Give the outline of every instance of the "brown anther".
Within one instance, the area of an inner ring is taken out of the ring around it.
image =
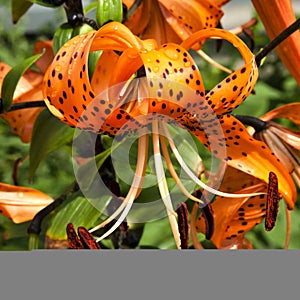
[[[68,239],[69,249],[84,249],[84,248],[79,238],[78,237],[76,232],[72,223],[69,223],[66,228],[67,235]]]
[[[210,240],[213,234],[214,230],[214,219],[213,210],[211,205],[208,199],[202,193],[200,190],[198,190],[194,192],[194,195],[199,199],[203,200],[205,203],[205,205],[199,205],[199,207],[201,210],[205,221],[206,229],[205,235],[207,240]]]
[[[207,241],[208,240],[210,240],[213,234],[214,230],[214,220],[212,207],[210,203],[208,201],[207,204],[201,208],[204,218],[206,226],[206,233],[205,233]]]
[[[93,237],[89,232],[87,229],[82,226],[81,226],[79,227],[78,228],[78,235],[85,249],[102,249]]]
[[[280,198],[278,188],[278,180],[276,174],[270,171],[269,176],[268,192],[267,196],[266,207],[265,227],[266,231],[268,231],[272,230],[275,225],[278,212],[279,202]]]
[[[188,249],[188,241],[189,243],[188,236],[189,229],[188,218],[188,212],[187,207],[185,203],[183,203],[177,208],[176,212],[178,216],[178,229],[180,234],[181,248],[182,249]]]

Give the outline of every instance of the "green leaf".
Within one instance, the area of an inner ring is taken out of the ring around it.
[[[54,53],[56,54],[63,45],[73,37],[77,35],[86,33],[94,29],[91,26],[87,24],[83,24],[79,26],[73,27],[68,23],[62,23],[56,30],[53,37],[53,45]]]
[[[97,155],[96,155],[94,159],[92,159],[85,164],[79,167],[76,173],[76,177],[79,184],[84,190],[90,190],[96,176],[98,176],[98,169],[102,166],[105,161],[111,154],[121,143],[117,143],[111,148],[109,148]]]
[[[15,25],[19,20],[26,12],[31,6],[33,4],[29,1],[25,0],[12,0],[11,5],[11,7],[12,21]]]
[[[45,53],[43,52],[36,55],[30,57],[18,64],[9,71],[5,77],[3,81],[3,83],[1,91],[2,98],[4,111],[8,111],[11,106],[15,89],[20,79],[26,70],[39,58]]]
[[[264,221],[259,224],[252,230],[246,234],[246,238],[247,238],[252,242],[254,249],[283,249],[285,241],[286,233],[286,227],[285,206],[283,201],[280,201],[279,209],[277,218],[275,226],[271,231],[267,232],[264,227]],[[290,238],[289,249],[299,249],[300,247],[299,233],[300,223],[300,209],[296,207],[295,209],[290,212],[291,216],[291,234]]]
[[[52,0],[54,1],[46,0],[28,0],[31,2],[42,6],[49,7],[57,7],[62,5],[65,1],[61,0]]]
[[[53,46],[54,54],[56,54],[61,47],[69,40],[72,38],[74,29],[71,25],[67,23],[64,23],[58,27],[55,32],[53,38]]]
[[[96,21],[98,25],[98,26],[102,26],[104,24],[109,21],[113,21],[122,22],[123,12],[122,1],[120,0],[98,0],[98,3],[96,13]]]
[[[30,179],[33,176],[42,159],[46,157],[50,153],[60,148],[73,140],[74,129],[68,126],[57,119],[45,108],[39,115],[34,125],[31,144],[29,154],[30,160],[29,173]]]
[[[101,213],[101,206],[104,210],[108,202],[104,201],[95,208],[87,199],[83,197],[81,193],[76,193],[68,199],[64,205],[59,208],[59,209],[53,216],[49,221],[49,225],[46,234],[47,238],[55,240],[64,240],[67,238],[66,231],[66,227],[68,223],[72,222],[76,230],[78,226],[83,226],[89,228],[93,226],[99,217]]]
[[[149,222],[145,224],[144,231],[139,244],[139,247],[143,249],[147,248],[170,249],[176,249],[176,246],[168,218],[164,218],[153,222]]]
[[[97,2],[93,2],[84,7],[84,13],[85,15],[91,12],[91,11],[96,9],[97,7]]]
[[[277,90],[266,84],[262,82],[258,82],[255,86],[255,95],[250,95],[238,108],[234,110],[234,114],[247,115],[256,116],[254,117],[259,117],[261,116],[268,111],[270,103],[270,99],[280,97],[280,92]]]

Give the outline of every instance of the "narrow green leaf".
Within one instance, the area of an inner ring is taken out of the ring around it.
[[[58,51],[66,42],[72,38],[74,29],[71,25],[67,23],[64,23],[58,27],[55,32],[53,38],[53,48],[55,55]]]
[[[54,1],[46,0],[28,0],[31,2],[42,6],[49,7],[57,7],[62,5],[65,1],[63,0],[52,0]]]
[[[46,157],[50,153],[60,148],[73,140],[74,129],[68,126],[57,119],[45,108],[39,115],[34,125],[31,144],[29,154],[30,160],[29,173],[30,179],[33,176],[42,159]]]
[[[19,20],[26,12],[31,6],[33,4],[29,1],[25,0],[12,0],[11,3],[11,7],[12,21],[15,25]]]
[[[123,12],[122,1],[120,0],[98,0],[98,2],[96,14],[96,21],[98,25],[98,26],[102,26],[104,24],[109,21],[113,21],[122,22]]]
[[[42,56],[44,52],[43,52],[36,55],[30,57],[26,59],[14,67],[8,72],[3,81],[3,83],[1,91],[2,98],[4,111],[10,110],[9,109],[12,103],[14,92],[18,83],[18,82],[24,73],[36,60]]]
[[[88,14],[89,13],[93,10],[96,10],[97,6],[97,2],[93,2],[84,7],[84,14]]]
[[[116,143],[112,148],[107,149],[99,154],[95,156],[95,158],[78,168],[76,175],[77,180],[81,187],[85,190],[89,190],[94,182],[94,178],[98,175],[98,169],[102,166],[105,161],[117,147],[119,147],[120,143]]]
[[[93,226],[99,217],[101,213],[100,204],[96,208],[85,198],[81,194],[77,193],[70,197],[64,205],[55,213],[50,221],[49,226],[46,232],[46,237],[55,240],[64,240],[67,238],[66,231],[66,227],[68,223],[72,222],[76,230],[78,226],[83,226],[89,228]],[[102,204],[103,209],[107,206],[107,201],[103,201]]]

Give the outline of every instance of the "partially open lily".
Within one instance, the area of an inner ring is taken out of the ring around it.
[[[162,164],[161,148],[173,178],[184,194],[197,202],[202,202],[190,194],[180,182],[169,161],[166,146],[168,144],[181,167],[196,184],[213,194],[226,197],[240,197],[240,195],[222,192],[205,185],[186,165],[175,146],[166,124],[170,120],[186,129],[198,138],[217,157],[231,166],[251,175],[267,184],[270,170],[277,174],[279,181],[279,189],[289,206],[293,209],[295,198],[295,187],[287,171],[264,144],[252,138],[242,124],[230,114],[252,91],[258,75],[254,56],[245,44],[235,35],[220,29],[204,29],[193,34],[180,45],[172,43],[158,46],[155,40],[140,40],[125,26],[119,23],[112,22],[105,25],[97,31],[92,31],[78,36],[67,42],[59,51],[45,75],[43,90],[44,97],[49,110],[63,122],[83,130],[116,136],[138,132],[138,153],[135,173],[131,187],[122,204],[117,211],[104,222],[92,230],[102,227],[118,216],[118,220],[112,228],[97,240],[100,240],[109,235],[124,219],[142,188],[148,152],[148,128],[151,128],[155,167],[161,197],[166,207],[177,246],[180,248],[180,240],[176,220],[176,214],[173,208]],[[207,93],[200,73],[196,64],[187,50],[209,38],[219,38],[226,39],[236,47],[243,57],[244,64]],[[88,75],[87,68],[88,53],[97,50],[103,51],[90,82]],[[248,193],[245,197],[262,193]]]
[[[27,70],[19,81],[14,94],[13,103],[36,101],[43,99],[42,92],[42,84],[44,73],[53,58],[52,43],[47,41],[45,42],[40,41],[36,43],[34,53],[42,52],[43,48],[47,48],[47,50],[43,56],[36,62],[36,66],[40,69],[41,72],[37,72],[32,70]],[[14,111],[1,114],[2,117],[10,124],[12,132],[20,137],[21,141],[28,144],[31,140],[32,131],[34,123],[38,115],[43,108],[27,108],[20,110]],[[1,91],[2,83],[4,78],[11,68],[11,67],[0,61],[0,89]]]
[[[270,39],[271,40],[277,36],[285,29],[294,22],[296,21],[296,19],[291,0],[251,0],[263,24]],[[297,82],[300,86],[300,34],[299,30],[295,32],[278,46],[276,50],[280,58],[286,67]]]
[[[32,188],[12,185],[0,183],[0,212],[5,216],[11,219],[14,223],[18,223],[25,222],[30,220],[42,209],[54,201],[51,197],[44,193],[38,190]]]
[[[211,206],[213,211],[214,223],[214,231],[211,240],[218,249],[252,249],[251,242],[245,238],[245,234],[258,224],[262,222],[266,215],[266,211],[268,207],[266,194],[260,194],[262,195],[247,197],[241,197],[237,199],[216,196]],[[227,167],[220,189],[232,193],[236,193],[240,194],[252,192],[266,192],[268,188],[265,182],[245,173],[230,167]],[[202,248],[202,246],[198,241],[196,233],[199,232],[206,233],[207,229],[206,226],[205,217],[202,212],[197,218],[198,207],[195,205],[192,212],[191,219],[191,235],[195,248]],[[287,230],[286,247],[288,247],[290,222],[288,218]]]
[[[251,118],[254,123],[257,121],[257,126],[254,125],[255,129],[253,127],[249,127],[248,131],[257,139],[265,142],[268,146],[276,155],[291,174],[296,183],[300,188],[300,132],[292,129],[287,128],[287,127],[275,122],[273,119],[283,118],[292,121],[295,125],[300,126],[300,118],[299,114],[300,110],[300,103],[292,103],[283,105],[268,112],[260,118],[261,122],[252,117]],[[251,125],[251,119],[250,121],[249,125]]]
[[[130,15],[128,20],[125,24],[131,29],[134,34],[138,35],[142,35],[143,39],[153,38],[160,44],[168,42],[179,42],[185,39],[193,33],[202,29],[208,28],[217,27],[223,14],[221,7],[224,4],[229,1],[189,0],[190,1],[180,0],[143,0],[134,13]],[[127,5],[129,11],[137,5],[137,1],[127,0],[122,2]]]

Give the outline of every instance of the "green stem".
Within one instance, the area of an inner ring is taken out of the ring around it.
[[[273,40],[256,55],[255,59],[258,66],[260,66],[262,59],[266,56],[275,48],[287,38],[296,31],[299,30],[300,26],[300,18],[293,23],[283,31]]]
[[[41,231],[41,226],[44,219],[47,215],[48,215],[63,203],[66,198],[73,192],[77,190],[78,190],[78,186],[76,182],[73,182],[67,189],[64,193],[57,198],[56,198],[54,202],[47,206],[36,214],[34,218],[32,220],[27,229],[27,233],[29,234],[29,239],[28,248],[31,249],[38,249],[36,248],[32,248],[36,246],[38,247],[38,237]]]
[[[40,101],[22,102],[12,104],[12,105],[8,111],[6,113],[21,109],[33,108],[42,107],[46,107],[46,105],[44,101],[42,100]]]

